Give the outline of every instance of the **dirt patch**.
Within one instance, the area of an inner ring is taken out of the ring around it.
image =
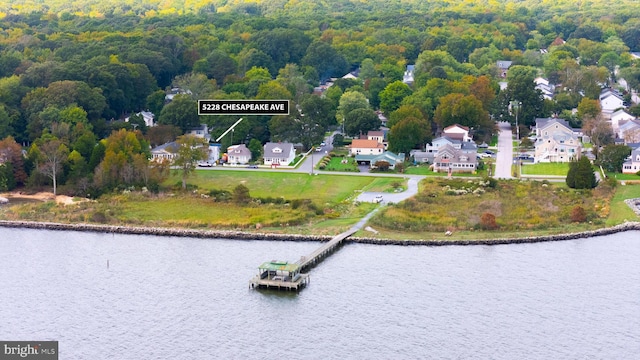
[[[40,192],[32,194],[29,194],[21,192],[11,192],[9,193],[4,193],[0,194],[0,196],[9,200],[14,199],[27,199],[45,201],[50,201],[55,200],[59,204],[69,205],[75,203],[74,198],[66,195],[60,195],[54,196],[54,194],[50,192]]]

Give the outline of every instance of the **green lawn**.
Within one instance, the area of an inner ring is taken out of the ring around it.
[[[522,175],[545,175],[566,176],[568,172],[569,168],[569,163],[544,163],[530,164],[524,163],[522,167]]]
[[[362,189],[374,181],[375,177],[338,175],[311,175],[304,173],[292,173],[284,170],[280,172],[258,171],[208,170],[198,170],[195,176],[188,179],[188,183],[194,185],[203,190],[233,190],[239,183],[248,187],[252,197],[283,197],[287,199],[313,199],[322,203],[334,203],[343,201],[353,195],[355,190]],[[175,184],[179,182],[179,177],[174,175],[164,183],[167,184]]]
[[[622,223],[625,221],[640,221],[640,219],[624,201],[626,199],[640,198],[640,185],[617,185],[615,196],[611,200],[609,217],[607,219],[606,224],[610,226]]]
[[[319,169],[327,171],[336,171],[359,172],[358,166],[353,157],[329,157],[325,156],[325,158],[329,158],[330,160],[324,169]]]
[[[640,181],[640,176],[639,176],[635,174],[631,174],[613,173],[607,172],[606,175],[610,178],[614,178],[618,180],[618,181],[623,180],[628,181],[633,180]]]

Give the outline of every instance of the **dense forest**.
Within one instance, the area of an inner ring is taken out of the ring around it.
[[[459,1],[380,0],[368,1],[326,0],[213,0],[76,0],[8,0],[0,6],[0,189],[59,185],[65,193],[97,196],[102,192],[125,186],[157,187],[167,169],[150,165],[150,148],[176,139],[192,126],[207,123],[214,139],[238,119],[231,116],[198,116],[197,99],[290,99],[296,111],[289,116],[250,116],[234,129],[234,143],[242,142],[258,153],[266,141],[292,141],[309,147],[320,142],[326,129],[342,123],[346,134],[353,136],[381,126],[376,111],[388,117],[390,151],[405,152],[428,143],[440,128],[456,123],[472,127],[478,141],[487,140],[494,131],[494,119],[514,120],[509,104],[518,100],[521,125],[531,125],[536,118],[558,114],[579,127],[597,112],[592,109],[603,86],[616,86],[616,79],[623,76],[631,89],[640,89],[640,65],[631,53],[640,51],[640,5],[637,1],[569,0],[493,0]],[[553,100],[544,100],[532,81],[540,75],[561,86]],[[152,111],[158,126],[148,128],[138,111]],[[319,97],[313,89],[333,78],[339,79]],[[504,80],[496,62],[509,61],[513,64]],[[402,81],[408,65],[416,65],[413,83]],[[357,71],[358,79],[340,79],[350,71]],[[180,89],[170,102],[166,98],[172,89]],[[501,91],[500,81],[509,82]],[[231,145],[227,136],[222,145]]]

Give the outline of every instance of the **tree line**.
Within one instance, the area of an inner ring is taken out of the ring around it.
[[[640,67],[629,52],[640,51],[640,24],[635,16],[639,5],[628,0],[612,3],[595,0],[588,7],[575,2],[499,1],[469,5],[454,1],[428,2],[421,1],[317,2],[308,0],[257,2],[243,1],[148,2],[140,1],[50,1],[43,3],[15,0],[0,5],[0,128],[2,171],[0,187],[57,185],[83,196],[129,185],[157,186],[167,169],[149,167],[149,148],[174,140],[192,126],[207,123],[215,139],[238,119],[230,116],[198,116],[197,99],[289,99],[294,110],[290,116],[249,116],[221,141],[224,146],[243,141],[257,152],[266,141],[291,141],[308,148],[320,142],[328,128],[339,125],[349,137],[380,128],[379,112],[388,118],[390,151],[406,153],[431,141],[441,128],[456,123],[473,128],[478,141],[488,140],[494,132],[493,120],[515,121],[511,104],[517,100],[520,125],[532,125],[536,118],[558,114],[579,127],[593,115],[589,101],[595,101],[602,86],[615,84],[616,77],[623,76],[631,88],[640,89]],[[538,75],[563,85],[554,100],[544,100],[532,82]],[[143,109],[154,113],[159,126],[147,128],[141,116],[132,116]],[[496,62],[500,60],[513,62],[506,79],[502,79]],[[339,78],[320,96],[313,93],[315,88],[333,78]],[[414,83],[402,82],[408,65],[415,65]],[[183,90],[170,101],[165,96],[173,88]],[[358,79],[342,79],[343,74],[358,70]],[[498,82],[507,80],[509,85],[501,91]],[[576,117],[571,109],[583,109]]]

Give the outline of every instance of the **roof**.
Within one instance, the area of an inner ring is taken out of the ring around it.
[[[350,147],[353,148],[384,148],[384,145],[380,144],[377,140],[361,139],[354,139]]]
[[[179,146],[176,142],[169,142],[156,147],[151,150],[152,153],[156,153],[164,151],[167,152],[173,153],[177,153]]]
[[[288,158],[292,152],[296,152],[295,151],[293,144],[285,142],[281,143],[268,142],[264,146],[264,153],[263,157],[267,158]],[[276,151],[277,149],[281,149],[281,151]]]
[[[240,145],[235,145],[227,147],[227,152],[229,155],[238,156],[251,156],[251,151],[247,148],[245,144],[238,144]]]
[[[293,263],[289,263],[285,261],[279,261],[273,260],[269,262],[266,262],[259,266],[259,270],[278,271],[295,272],[299,271],[300,267],[298,264]]]
[[[446,132],[449,130],[453,129],[458,128],[462,129],[468,132],[469,131],[469,127],[463,126],[459,124],[454,124],[447,127],[445,127],[443,131]]]

